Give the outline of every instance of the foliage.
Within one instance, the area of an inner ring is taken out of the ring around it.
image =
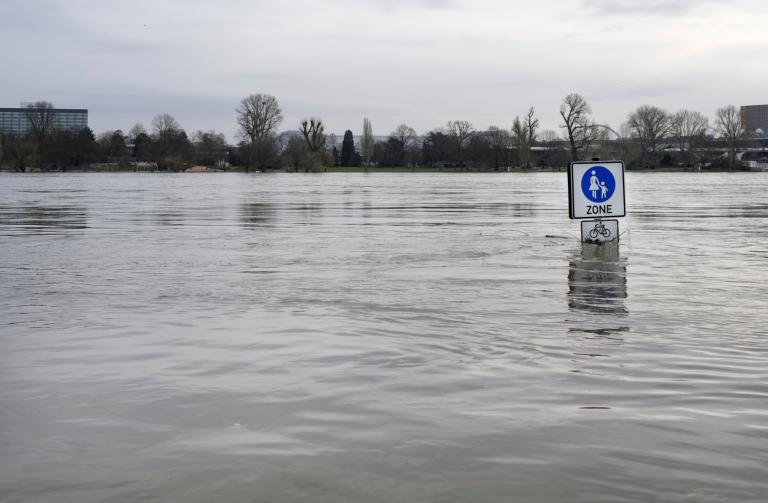
[[[350,129],[345,132],[342,144],[340,166],[347,167],[355,165],[354,163],[355,153],[353,133]]]
[[[366,116],[363,120],[363,133],[361,143],[362,156],[364,165],[368,166],[371,162],[374,153],[375,143],[373,135],[371,122]]]

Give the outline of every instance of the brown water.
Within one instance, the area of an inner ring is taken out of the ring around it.
[[[16,175],[0,174],[0,501],[345,502],[614,502],[637,501],[736,502],[768,501],[768,176],[761,174],[629,174],[627,178],[627,218],[621,220],[622,241],[618,247],[579,244],[577,222],[568,221],[565,174]]]

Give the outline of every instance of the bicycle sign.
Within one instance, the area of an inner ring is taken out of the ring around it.
[[[622,161],[608,161],[604,162],[594,161],[592,162],[575,162],[571,163],[568,174],[569,194],[569,218],[574,219],[581,219],[625,216],[624,166]]]
[[[601,242],[618,240],[619,236],[619,229],[618,220],[613,219],[609,220],[582,220],[581,225],[581,237],[583,242]]]

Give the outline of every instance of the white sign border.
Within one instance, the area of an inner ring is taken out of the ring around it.
[[[576,165],[596,165],[613,163],[617,163],[621,165],[621,176],[622,198],[623,213],[606,215],[607,218],[626,217],[626,199],[625,170],[624,160],[606,160],[604,161],[575,161],[571,163],[568,169],[568,189],[569,209],[569,218],[575,220],[596,219],[597,215],[591,215],[576,217],[574,215],[574,195],[575,191],[573,171]]]

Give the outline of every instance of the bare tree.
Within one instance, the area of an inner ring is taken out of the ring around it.
[[[142,123],[136,123],[130,130],[128,135],[128,139],[133,142],[135,142],[137,138],[141,135],[145,135],[148,133]]]
[[[662,141],[667,137],[671,124],[669,113],[655,106],[643,105],[634,112],[629,115],[627,124],[633,136],[639,140],[642,151],[644,163],[646,166],[649,157],[652,166],[656,166],[658,162],[657,154]]]
[[[362,155],[365,166],[369,166],[373,155],[375,147],[375,142],[373,136],[372,128],[370,120],[367,117],[363,119],[363,132],[361,142],[361,147]]]
[[[500,159],[506,163],[507,159],[507,151],[511,145],[512,142],[510,133],[504,129],[494,126],[489,126],[487,133],[491,147],[494,153],[494,167],[498,168],[500,164]]]
[[[225,137],[222,133],[218,133],[215,131],[211,130],[206,132],[198,131],[192,135],[192,141],[195,152],[195,162],[208,166],[221,165],[226,162],[229,156],[229,151]]]
[[[52,103],[44,101],[40,101],[27,105],[24,113],[29,123],[32,133],[36,140],[40,148],[42,145],[53,130],[55,125],[55,107]]]
[[[33,140],[29,138],[19,137],[4,137],[4,159],[10,161],[18,172],[25,172],[27,167],[33,159],[35,146]]]
[[[561,127],[565,128],[570,145],[572,161],[579,161],[579,151],[583,149],[596,139],[597,128],[590,118],[591,108],[584,98],[579,93],[571,93],[565,97],[560,107],[560,114],[563,120]]]
[[[324,148],[326,139],[324,132],[324,126],[321,119],[312,117],[308,119],[303,119],[299,130],[305,138],[308,147],[311,152],[320,152]]]
[[[239,133],[243,139],[246,139],[253,143],[275,133],[276,129],[283,120],[282,111],[276,98],[273,96],[265,94],[253,94],[241,100],[239,107],[234,110],[237,112],[237,123],[239,127]]]
[[[675,113],[671,118],[670,133],[675,139],[680,150],[684,165],[692,165],[692,153],[698,144],[700,144],[704,138],[709,127],[708,119],[698,112],[683,109]]]
[[[549,129],[545,129],[547,130],[542,131],[542,141],[548,144],[552,144],[558,141],[559,139],[558,135],[556,131]]]
[[[729,105],[716,110],[716,127],[719,135],[727,141],[728,147],[728,154],[729,168],[734,169],[736,157],[736,152],[739,140],[743,137],[744,133],[740,119],[740,114],[738,109],[733,105]]]
[[[399,124],[395,129],[390,136],[395,138],[401,145],[403,149],[407,149],[414,145],[418,136],[415,130],[405,124]]]
[[[407,155],[415,145],[418,136],[414,129],[404,124],[399,124],[390,135],[386,145],[389,150],[391,162],[396,165],[404,165]]]
[[[183,168],[185,164],[189,161],[192,153],[192,146],[185,132],[173,116],[166,113],[157,115],[153,118],[152,123],[154,140],[152,148],[152,157],[157,160],[161,168],[174,171]]]
[[[338,140],[338,136],[334,133],[332,133],[326,136],[325,145],[326,150],[330,151],[334,148],[337,148]]]
[[[532,162],[532,147],[537,138],[537,130],[539,125],[539,121],[535,116],[535,108],[531,106],[525,117],[521,120],[519,116],[515,118],[512,128],[512,136],[518,149],[519,162],[526,167],[530,167]]]
[[[152,121],[153,133],[161,140],[169,136],[180,133],[183,129],[172,115],[166,113],[162,113],[155,116]]]
[[[446,132],[453,141],[457,152],[459,164],[463,166],[463,156],[464,148],[469,140],[474,134],[474,129],[471,123],[467,121],[453,120],[455,121],[448,121],[446,125]]]

